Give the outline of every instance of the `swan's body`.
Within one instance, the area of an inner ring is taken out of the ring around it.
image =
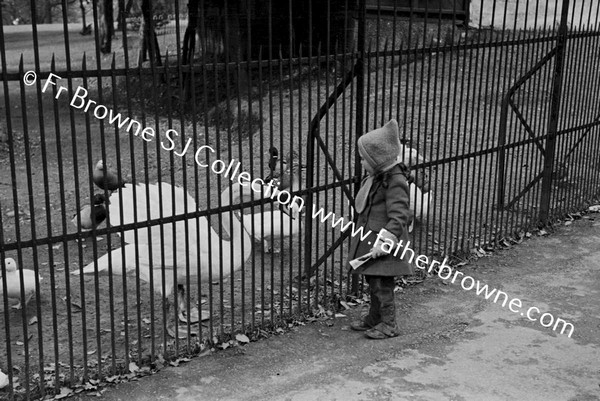
[[[429,187],[429,183],[426,178],[426,174],[424,172],[421,174],[416,174],[415,181],[414,183],[409,184],[410,198],[410,209],[412,212],[414,217],[413,221],[420,222],[426,219],[429,213],[430,204],[433,200],[433,194]],[[406,165],[410,167],[418,164],[422,164],[428,161],[418,153],[416,149],[402,145],[398,159],[397,157],[398,162],[402,162]],[[412,232],[413,226],[412,222],[409,228],[409,232]]]
[[[423,193],[418,186],[416,186],[414,182],[409,185],[410,197],[410,209],[414,217],[413,221],[421,222],[427,218],[429,213],[429,208],[431,203],[433,199],[433,195],[432,191],[427,192]],[[413,225],[412,222],[408,232],[412,232]]]
[[[200,276],[203,282],[221,280],[241,268],[243,263],[251,254],[252,240],[237,218],[230,221],[229,211],[221,214],[223,227],[233,228],[229,241],[223,240],[204,217],[187,219],[146,228],[139,228],[126,231],[122,235],[128,245],[114,250],[82,268],[82,274],[93,274],[96,270],[101,274],[108,274],[110,265],[113,275],[131,275],[149,283],[152,281],[155,292],[169,296],[172,292],[174,286],[186,283],[188,279]],[[120,191],[111,195],[109,210],[112,225],[120,225],[160,218],[161,205],[163,218],[196,211],[197,207],[194,199],[181,188],[162,183],[149,185],[141,184],[135,186],[128,184]],[[232,196],[234,201],[239,200],[239,187],[233,185]],[[229,200],[229,190],[225,190],[222,196],[224,206]],[[123,220],[121,221],[119,202],[119,192],[122,196],[122,206]],[[185,266],[189,260],[189,275]],[[172,201],[173,192],[175,197],[174,205]]]
[[[7,258],[5,261],[5,267],[6,275],[0,279],[6,283],[7,291],[6,296],[10,299],[17,299],[19,302],[12,307],[16,309],[21,309],[21,272],[23,277],[23,281],[25,304],[26,307],[31,298],[34,296],[36,287],[36,273],[32,270],[24,269],[20,272],[17,268],[16,262],[11,258]],[[0,281],[0,298],[4,297],[3,290],[3,283]]]
[[[417,164],[421,164],[426,162],[425,158],[419,155],[416,149],[401,145],[400,153],[397,160],[400,162],[402,162],[408,166],[412,166]]]
[[[423,156],[419,155],[416,149],[401,145],[401,149],[396,161],[404,163],[406,166],[410,167],[414,166],[418,164],[423,164],[427,162],[427,161]],[[430,189],[428,180],[425,171],[420,172],[422,173],[413,173],[415,180],[415,184],[425,193],[429,192]]]
[[[2,389],[9,385],[10,383],[8,376],[3,372],[0,369],[0,389]]]

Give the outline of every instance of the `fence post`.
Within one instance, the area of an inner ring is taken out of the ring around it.
[[[312,212],[308,211],[304,216],[305,220],[304,235],[305,242],[304,247],[304,272],[307,282],[307,305],[309,312],[311,304],[310,285],[310,280],[312,272],[313,236]],[[314,170],[315,154],[315,132],[313,132],[312,126],[309,126],[306,153],[306,180],[305,187],[310,191],[304,196],[309,209],[312,208],[314,196],[313,190],[315,169]],[[309,33],[308,57],[309,68],[312,68],[313,47],[312,38],[313,32]],[[312,30],[312,0],[308,0],[309,20],[309,26]],[[299,281],[302,281],[302,274],[300,274]],[[318,301],[316,295],[315,297],[315,305]]]
[[[540,210],[539,219],[542,224],[547,224],[550,216],[553,172],[556,146],[556,140],[560,109],[563,77],[564,61],[564,50],[567,34],[567,22],[568,16],[569,0],[563,0],[561,16],[556,47],[556,59],[553,77],[553,82],[551,108],[548,124],[548,133],[544,155],[544,166],[542,182],[542,191],[540,203]]]
[[[358,19],[358,29],[357,48],[358,58],[356,64],[356,91],[357,95],[356,102],[356,121],[355,130],[357,139],[363,134],[364,128],[364,79],[365,73],[364,69],[366,28],[366,0],[359,0]],[[355,143],[355,161],[354,176],[361,176],[362,170],[358,151]],[[351,293],[358,293],[358,275],[351,275]],[[359,185],[354,185],[354,197],[355,199],[359,189]],[[354,212],[354,219],[355,223],[358,216]]]

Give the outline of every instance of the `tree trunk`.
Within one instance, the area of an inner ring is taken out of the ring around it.
[[[79,0],[80,4],[80,7],[82,15],[82,29],[80,32],[81,35],[87,35],[91,34],[91,25],[86,24],[86,10],[82,0]]]
[[[127,1],[123,10],[121,7],[121,2],[119,2],[118,20],[117,25],[117,30],[122,30],[124,26],[126,29],[126,18],[128,18],[130,14],[132,6],[133,6],[133,0],[127,0]]]
[[[48,0],[45,3],[45,21],[43,21],[49,24],[53,23],[52,18],[52,5],[50,1]]]
[[[182,53],[182,64],[190,66],[194,60],[195,49],[196,45],[196,32],[198,28],[200,16],[199,13],[200,0],[189,0],[188,5],[188,24],[184,35]],[[195,89],[192,84],[192,77],[193,71],[190,73],[188,69],[184,69],[183,74],[183,81],[184,101],[190,100],[193,89],[194,91]]]
[[[194,55],[195,51],[196,39],[196,31],[198,27],[199,17],[199,10],[200,0],[189,0],[188,5],[188,25],[185,32],[183,42],[183,58],[182,60],[183,64],[190,64],[193,60]]]
[[[142,46],[140,54],[140,63],[149,60],[152,62],[156,62],[156,65],[161,66],[162,62],[157,37],[154,29],[153,22],[152,7],[151,0],[142,0],[142,5],[141,7],[143,20],[141,28],[142,34]]]
[[[98,3],[98,9],[100,33],[100,38],[101,52],[108,55],[111,51],[112,38],[114,34],[114,25],[113,8],[113,4],[112,0],[100,0]]]

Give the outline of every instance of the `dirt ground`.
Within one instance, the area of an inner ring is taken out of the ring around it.
[[[557,228],[551,235],[536,237],[462,267],[460,271],[522,300],[525,306],[535,306],[573,323],[575,328],[571,338],[533,322],[456,285],[446,285],[438,278],[427,279],[422,285],[406,289],[397,295],[397,315],[402,332],[399,337],[383,341],[371,341],[348,329],[349,322],[362,312],[360,308],[348,311],[345,317],[329,322],[312,323],[294,329],[289,333],[196,359],[180,367],[166,369],[155,375],[108,389],[101,398],[108,400],[191,400],[204,399],[235,400],[350,400],[596,400],[600,399],[600,252],[600,214],[589,214],[582,219]],[[96,394],[79,399],[97,399]]]

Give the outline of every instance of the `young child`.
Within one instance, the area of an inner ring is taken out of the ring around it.
[[[368,173],[362,183],[355,201],[355,210],[358,215],[357,227],[363,226],[364,233],[371,232],[362,242],[359,234],[351,239],[348,261],[372,252],[372,258],[351,273],[364,275],[370,287],[371,302],[369,314],[361,320],[352,323],[351,329],[365,332],[366,337],[374,339],[382,339],[398,336],[398,330],[396,325],[394,296],[395,276],[414,274],[412,264],[385,251],[380,244],[391,241],[395,244],[401,239],[405,245],[408,240],[408,227],[412,219],[412,214],[409,209],[409,190],[407,181],[410,174],[408,168],[397,160],[400,151],[399,130],[396,120],[391,120],[385,125],[358,138],[358,149],[363,167]],[[389,244],[385,249],[390,250]]]

